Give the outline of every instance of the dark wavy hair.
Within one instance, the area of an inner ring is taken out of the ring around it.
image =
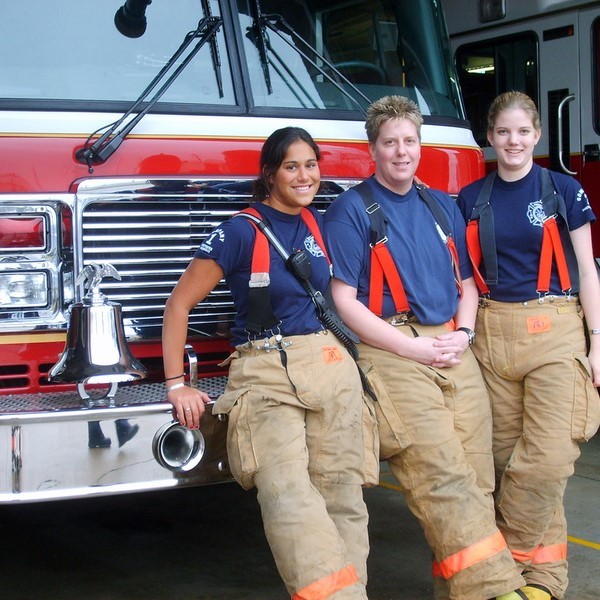
[[[291,144],[298,141],[303,141],[309,145],[315,154],[317,161],[319,161],[321,157],[320,149],[309,133],[304,129],[297,127],[286,127],[274,131],[267,139],[262,148],[260,158],[260,176],[254,181],[252,201],[261,201],[269,196],[271,189],[270,180],[282,163],[286,155]]]

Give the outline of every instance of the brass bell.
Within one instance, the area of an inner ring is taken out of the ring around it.
[[[81,272],[76,282],[77,285],[91,281],[88,292],[81,302],[72,304],[70,308],[70,317],[65,348],[59,360],[49,371],[49,380],[54,382],[77,383],[80,395],[85,399],[89,398],[84,388],[84,384],[97,384],[110,383],[113,396],[119,382],[126,382],[145,378],[148,374],[143,366],[130,352],[125,335],[120,304],[111,302],[98,290],[103,277],[109,276],[120,280],[119,274],[112,265],[92,263]]]

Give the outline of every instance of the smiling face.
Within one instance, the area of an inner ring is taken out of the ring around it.
[[[264,203],[276,209],[289,214],[299,214],[302,208],[310,205],[320,185],[320,171],[318,161],[314,151],[306,142],[299,140],[291,143],[281,164],[275,172],[269,179],[270,187],[270,194]]]
[[[378,136],[375,142],[370,144],[371,155],[376,165],[375,177],[378,182],[398,194],[406,194],[412,186],[414,175],[419,164],[421,153],[421,146],[416,125],[411,120],[404,118],[402,119],[390,119],[381,125]]]
[[[541,132],[535,128],[531,116],[524,110],[520,108],[514,108],[500,111],[495,120],[493,129],[488,132],[488,141],[495,151],[498,163],[498,174],[506,181],[515,181],[520,179],[528,173],[532,167],[534,149],[541,136]]]

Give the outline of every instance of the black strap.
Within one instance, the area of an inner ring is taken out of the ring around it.
[[[275,315],[272,308],[269,291],[269,285],[261,287],[250,287],[248,291],[248,311],[246,321],[245,329],[250,335],[257,336],[263,332],[273,330],[277,328],[281,321]]]
[[[493,212],[490,205],[490,199],[492,190],[496,176],[496,171],[492,171],[486,178],[474,206],[469,220],[479,220],[479,241],[481,249],[483,263],[485,266],[486,284],[495,286],[498,282],[498,269],[494,225],[494,219]]]
[[[425,186],[418,184],[414,184],[421,199],[425,202],[432,213],[435,221],[439,226],[446,237],[452,237],[452,231],[446,214],[438,202],[432,196]]]

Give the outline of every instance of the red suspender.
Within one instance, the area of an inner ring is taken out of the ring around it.
[[[382,316],[383,301],[384,278],[387,279],[388,284],[396,309],[398,313],[406,312],[410,309],[399,272],[389,251],[384,241],[371,247],[371,269],[370,280],[369,309],[378,316]]]
[[[303,208],[301,213],[301,217],[317,243],[323,252],[326,259],[329,265],[331,265],[331,262],[327,253],[326,247],[320,231],[315,218],[313,214],[307,208]]]
[[[543,226],[543,234],[538,277],[537,290],[538,294],[545,294],[549,293],[553,254],[555,259],[562,291],[566,294],[571,288],[571,282],[566,258],[555,215],[545,220]]]
[[[251,273],[269,273],[270,269],[270,260],[269,243],[265,235],[261,233],[254,223],[251,222],[257,233],[262,234],[256,236],[252,259],[252,264]],[[331,264],[322,235],[313,214],[308,209],[303,208],[301,212],[301,217],[308,229],[323,252],[328,264]],[[240,212],[249,214],[259,219],[263,218],[256,209],[250,207]]]
[[[259,273],[270,273],[270,260],[269,243],[265,235],[258,235],[260,232],[254,223],[250,220],[257,233],[253,250],[251,272],[252,274]],[[260,219],[262,218],[259,212],[253,208],[248,208],[240,212],[244,212]]]
[[[482,274],[481,275],[480,267],[482,260],[482,254],[479,236],[479,224],[478,220],[472,220],[468,222],[466,230],[466,241],[468,254],[473,268],[473,276],[480,293],[483,295],[489,295],[489,289]]]
[[[459,297],[462,297],[462,278],[460,272],[460,265],[458,253],[453,237],[448,235],[446,240],[446,244],[451,256],[451,260],[454,273],[454,277],[456,286],[459,293]]]

